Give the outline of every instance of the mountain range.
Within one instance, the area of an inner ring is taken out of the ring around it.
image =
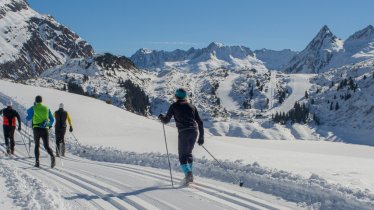
[[[188,72],[192,72],[203,71],[220,68],[226,68],[235,70],[256,68],[265,69],[263,62],[257,59],[254,52],[248,48],[243,46],[225,46],[223,43],[213,42],[206,47],[201,49],[190,48],[188,51],[181,50],[177,50],[170,52],[150,50],[144,48],[139,50],[130,58],[138,67],[150,70],[179,69]]]
[[[198,49],[192,48],[188,50],[160,51],[142,48],[133,54],[130,58],[138,68],[154,71],[169,69],[177,69],[187,72],[195,72],[221,68],[236,70],[250,69],[254,68],[264,70],[269,69],[283,71],[287,73],[316,73],[323,72],[331,68],[359,62],[374,56],[374,27],[370,25],[365,28],[351,35],[348,39],[344,41],[334,35],[328,27],[324,26],[301,53],[290,50],[282,50],[278,51],[266,49],[254,50],[244,46],[227,46],[221,43],[213,42],[204,48]],[[56,21],[49,15],[42,15],[31,9],[26,0],[3,0],[0,4],[0,25],[2,29],[0,36],[0,42],[3,46],[0,50],[0,77],[13,79],[15,80],[32,78],[40,74],[45,70],[65,63],[68,59],[93,57],[94,53],[93,47],[72,31]]]
[[[365,28],[353,34],[345,41],[335,36],[327,26],[324,26],[314,38],[307,46],[305,49],[292,58],[285,68],[284,71],[288,73],[317,73],[324,72],[329,69],[334,67],[335,68],[340,67],[344,65],[351,64],[362,61],[366,59],[374,57],[374,27],[370,25]]]
[[[370,25],[352,35],[344,41],[333,34],[327,26],[323,26],[317,34],[307,46],[300,52],[296,52],[288,49],[278,51],[266,49],[257,50],[253,51],[246,47],[242,46],[225,46],[223,43],[213,42],[205,48],[199,49],[192,48],[186,51],[178,49],[170,52],[153,50],[143,48],[139,50],[129,58],[138,66],[144,69],[157,71],[168,69],[178,69],[186,71],[197,71],[213,69],[220,67],[236,70],[251,68],[267,69],[283,71],[287,73],[315,73],[324,72],[331,68],[355,63],[374,57],[374,27]]]
[[[353,116],[370,116],[372,108],[366,109],[356,108],[357,112],[349,112],[353,105],[349,102],[354,100],[356,107],[362,106],[373,107],[370,89],[372,82],[374,51],[374,29],[371,25],[353,34],[346,40],[338,39],[327,26],[323,26],[304,50],[297,52],[288,49],[279,51],[267,49],[253,50],[244,46],[228,46],[218,42],[212,42],[206,47],[199,49],[192,48],[188,50],[160,51],[141,48],[129,58],[110,54],[96,54],[91,46],[78,35],[48,15],[42,15],[31,9],[25,0],[3,0],[0,4],[0,78],[13,80],[36,86],[42,86],[85,95],[97,98],[119,107],[139,114],[157,116],[160,112],[165,112],[173,100],[175,89],[182,86],[189,90],[189,98],[200,110],[207,129],[213,134],[260,138],[282,139],[281,132],[288,129],[290,134],[283,137],[287,138],[292,135],[300,139],[310,139],[310,135],[301,135],[297,129],[275,125],[269,127],[274,110],[283,105],[283,110],[289,110],[296,101],[302,101],[310,107],[313,114],[320,116],[321,123],[330,126],[341,126],[349,119],[341,117],[343,111],[357,121],[361,119]],[[350,89],[339,90],[339,94],[328,91],[332,83],[336,84],[351,79],[357,86],[354,92]],[[307,74],[306,79],[318,74],[317,79],[301,81],[310,84],[310,89],[298,90],[296,77],[288,73]],[[331,101],[336,105],[337,97],[346,97],[350,94],[352,100],[339,101],[341,108],[339,112],[329,112]],[[314,103],[303,98],[304,91],[309,91]],[[369,120],[367,126],[359,126],[365,129],[374,127],[374,122]],[[315,120],[310,120],[308,124],[313,124]],[[358,97],[367,94],[371,97]],[[310,133],[317,132],[314,127]],[[265,127],[268,131],[262,132]]]

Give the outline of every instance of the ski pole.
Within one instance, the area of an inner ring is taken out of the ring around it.
[[[32,131],[30,126],[29,128],[27,125],[27,133],[29,141],[29,151],[31,151],[31,135]]]
[[[165,128],[164,124],[161,125],[163,125],[163,129],[165,142],[166,149],[168,160],[170,174],[172,187],[173,189],[174,187],[172,174],[170,161],[168,149],[166,137]]]
[[[204,150],[217,162],[223,169],[224,167],[221,162],[216,159],[205,147],[204,145],[200,145],[204,148]],[[237,178],[230,174],[230,176],[238,182],[239,182],[239,186],[242,187],[244,183],[244,182],[237,179]]]
[[[78,143],[79,147],[81,147],[82,150],[83,148],[83,153],[86,153],[86,151],[80,143],[73,133],[74,132],[70,132],[70,133],[75,141]]]
[[[28,154],[29,158],[31,158],[30,152],[27,148],[25,139],[24,138],[24,137],[20,131],[18,131],[24,144],[26,150]]]

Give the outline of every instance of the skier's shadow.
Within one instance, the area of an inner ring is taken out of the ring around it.
[[[96,199],[100,199],[101,198],[97,195],[90,195],[79,193],[76,194],[76,195],[68,197],[63,197],[67,200],[70,200],[83,199],[88,201]],[[102,199],[104,199],[103,197]]]
[[[153,191],[164,190],[168,190],[173,189],[173,188],[165,186],[150,186],[152,187],[148,187],[141,189],[130,192],[117,194],[119,195],[115,196],[119,198],[124,198],[128,196],[137,195],[147,192]]]
[[[76,195],[68,197],[63,197],[67,200],[83,199],[87,200],[100,199],[106,199],[115,197],[121,199],[123,199],[129,196],[132,196],[141,194],[147,192],[161,190],[169,190],[173,189],[173,188],[166,186],[151,186],[153,187],[148,187],[141,189],[129,192],[123,193],[114,194],[110,193],[111,194],[106,194],[102,197],[95,195],[90,195],[78,193]]]

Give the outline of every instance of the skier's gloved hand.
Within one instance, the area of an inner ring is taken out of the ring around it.
[[[204,144],[204,138],[203,137],[199,137],[198,142],[197,142],[199,146],[200,144],[200,146]]]
[[[162,115],[161,113],[158,117],[159,120],[162,120],[164,117],[163,113]]]
[[[73,132],[73,128],[74,127],[70,126],[69,132]]]

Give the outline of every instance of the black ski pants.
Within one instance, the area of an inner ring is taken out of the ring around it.
[[[56,150],[59,150],[55,152],[58,152],[62,154],[64,154],[64,151],[63,150],[65,146],[65,140],[66,128],[55,128],[56,145]],[[62,149],[61,147],[62,145]]]
[[[14,151],[15,143],[14,136],[16,127],[14,126],[9,126],[3,125],[3,130],[5,142],[6,147],[8,148],[12,151]]]
[[[193,161],[192,151],[196,142],[197,136],[198,138],[198,133],[197,129],[189,129],[185,130],[179,131],[178,136],[178,146],[179,160],[181,165],[189,163],[192,163]]]
[[[40,137],[43,141],[44,147],[45,149],[52,158],[53,155],[54,157],[53,152],[49,145],[49,132],[47,128],[33,128],[35,147],[34,153],[35,151],[35,157],[37,162],[39,161],[40,151],[39,153],[40,143]]]

